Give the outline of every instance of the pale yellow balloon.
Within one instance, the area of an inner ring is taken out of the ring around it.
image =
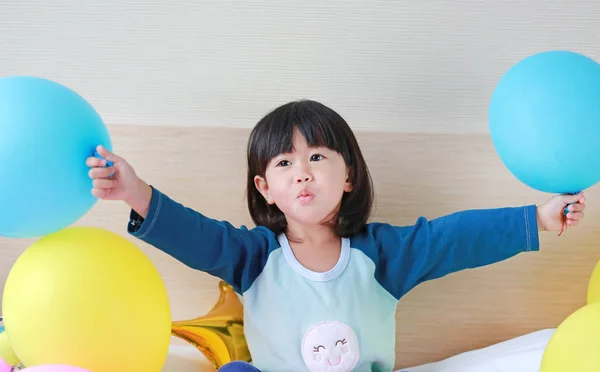
[[[566,318],[557,328],[550,340],[545,350],[542,361],[540,372],[564,372],[568,371],[585,372],[595,372],[600,371],[600,302],[587,305],[579,309]]]
[[[5,362],[11,366],[15,366],[15,365],[19,364],[19,359],[15,354],[8,340],[7,333],[2,331],[0,334],[0,356]]]
[[[598,262],[593,270],[589,280],[587,295],[587,304],[595,303],[600,301],[600,262]]]
[[[26,367],[43,364],[65,364],[81,367],[96,372],[159,372],[166,361],[170,339],[171,315],[166,288],[157,270],[148,257],[136,246],[125,238],[103,229],[87,227],[70,227],[42,238],[30,246],[18,259],[12,268],[6,282],[3,299],[3,316],[10,343],[19,359]]]

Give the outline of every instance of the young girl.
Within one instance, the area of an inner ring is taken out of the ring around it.
[[[132,208],[128,232],[167,253],[190,267],[219,277],[234,287],[244,300],[245,332],[254,366],[236,361],[221,368],[225,371],[391,371],[395,363],[395,309],[401,297],[420,283],[461,270],[495,263],[520,253],[539,250],[538,230],[559,231],[566,217],[567,226],[575,226],[583,218],[584,195],[556,196],[540,206],[465,211],[429,221],[421,216],[413,226],[395,226],[384,223],[368,223],[373,199],[373,190],[370,175],[355,137],[345,120],[331,109],[315,101],[299,101],[282,105],[259,121],[250,135],[247,152],[248,162],[247,199],[250,214],[257,227],[251,229],[212,219],[178,203],[137,177],[132,167],[122,158],[99,146],[98,153],[114,165],[106,167],[106,160],[92,157],[87,160],[93,182],[93,194],[99,198],[124,201]],[[564,217],[563,210],[568,206],[569,213]]]

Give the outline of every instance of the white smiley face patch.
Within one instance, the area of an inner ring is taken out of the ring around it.
[[[359,357],[359,349],[357,337],[351,328],[345,324],[337,321],[326,321],[315,324],[305,334],[302,345],[302,355],[305,363],[311,372],[344,372],[351,371],[357,364]]]

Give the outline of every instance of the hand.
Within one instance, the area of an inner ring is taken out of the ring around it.
[[[93,157],[87,158],[86,165],[90,168],[89,175],[93,182],[92,194],[100,199],[111,200],[121,200],[125,202],[140,215],[145,218],[149,209],[152,193],[151,187],[138,177],[133,168],[127,161],[111,152],[101,146],[97,146],[97,153],[105,159]],[[110,167],[106,167],[106,159],[114,164]]]
[[[584,216],[585,204],[585,198],[582,192],[575,195],[558,195],[553,197],[545,203],[537,207],[538,228],[542,231],[561,231],[563,230],[566,217],[566,226],[576,226]],[[562,213],[568,205],[568,213],[566,216]]]

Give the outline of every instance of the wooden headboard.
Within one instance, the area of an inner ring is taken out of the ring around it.
[[[567,316],[585,303],[588,277],[600,256],[600,241],[598,188],[587,190],[588,204],[586,218],[579,227],[567,230],[560,238],[554,233],[541,233],[541,252],[525,254],[492,266],[460,272],[420,285],[401,300],[397,313],[397,368],[438,360],[465,351],[485,346],[543,328],[555,327]],[[357,132],[358,137],[373,176],[377,198],[373,220],[412,225],[418,216],[433,218],[462,209],[510,206],[544,202],[549,196],[523,186],[505,169],[496,154],[488,135],[440,135]],[[140,176],[177,200],[214,218],[226,219],[237,225],[251,225],[244,198],[245,172],[245,148],[249,130],[226,128],[193,128],[110,126],[115,151],[129,160]],[[168,288],[175,320],[186,319],[205,314],[214,303],[218,295],[216,278],[187,268],[161,252],[127,236],[128,209],[123,203],[102,201],[77,224],[103,227],[127,237],[143,248],[159,269]],[[0,238],[0,283],[4,283],[12,264],[32,240]]]

